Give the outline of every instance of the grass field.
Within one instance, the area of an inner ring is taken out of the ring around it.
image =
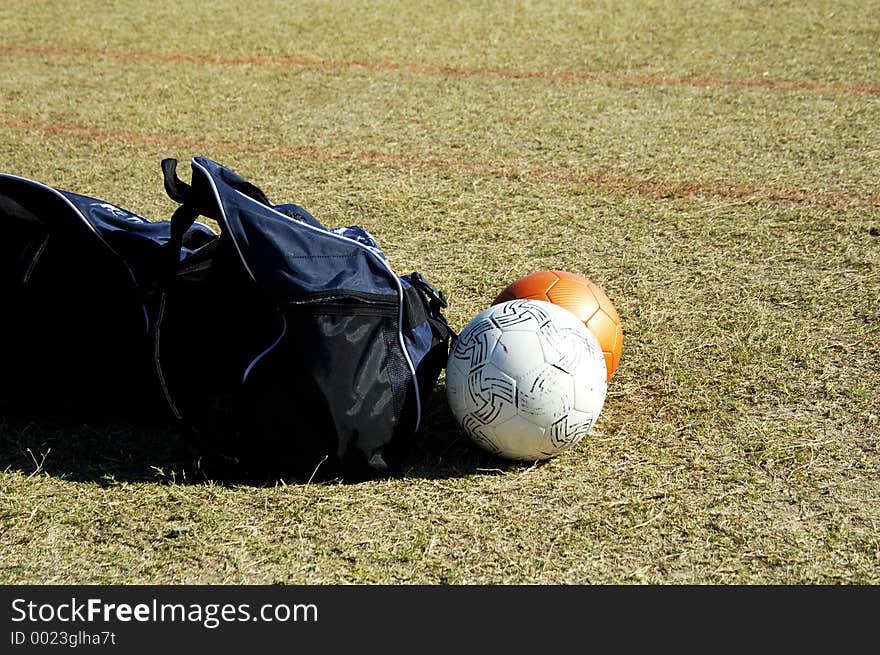
[[[102,198],[154,219],[167,219],[175,207],[162,191],[159,160],[204,155],[226,164],[263,188],[273,201],[300,203],[328,226],[362,224],[378,238],[397,272],[423,271],[451,299],[446,318],[459,330],[509,282],[531,271],[559,267],[591,278],[608,293],[624,322],[623,358],[591,437],[542,466],[494,460],[471,445],[447,410],[442,377],[414,452],[400,477],[357,483],[222,485],[192,480],[187,452],[171,432],[119,423],[73,426],[36,416],[32,422],[0,417],[0,583],[36,583],[875,584],[880,583],[880,138],[880,2],[851,0],[702,2],[633,0],[622,2],[308,2],[216,0],[203,8],[181,2],[6,0],[0,5],[0,170]]]

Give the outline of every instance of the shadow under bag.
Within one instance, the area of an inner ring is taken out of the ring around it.
[[[261,190],[229,169],[207,158],[194,158],[191,185],[176,177],[176,160],[163,161],[166,192],[181,205],[171,219],[170,263],[173,268],[160,299],[154,339],[156,371],[173,414],[185,425],[192,443],[221,474],[366,477],[395,471],[419,427],[423,409],[445,364],[453,334],[441,312],[446,299],[419,274],[397,276],[374,239],[360,227],[327,229],[297,204],[273,205]],[[185,235],[199,215],[215,220],[220,227],[219,238],[194,252],[179,256]]]
[[[133,416],[168,419],[162,394],[153,373],[152,334],[159,278],[167,268],[167,246],[171,232],[170,222],[153,222],[103,200],[61,190],[14,175],[0,174],[0,387],[0,415],[22,414],[30,416],[63,415]],[[184,257],[218,236],[206,226],[196,223],[179,236],[179,254]]]

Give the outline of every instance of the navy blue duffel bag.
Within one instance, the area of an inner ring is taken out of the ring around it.
[[[373,237],[358,226],[328,229],[297,204],[272,205],[261,190],[227,168],[205,158],[193,158],[191,185],[177,178],[175,159],[162,161],[166,192],[181,205],[169,221],[153,222],[103,200],[63,191],[13,175],[0,175],[0,304],[0,414],[91,413],[163,418],[180,426],[207,474],[213,477],[265,476],[362,478],[395,472],[421,424],[423,410],[445,364],[453,334],[442,313],[447,301],[421,274],[396,275]],[[219,233],[196,220],[200,215],[217,222]]]

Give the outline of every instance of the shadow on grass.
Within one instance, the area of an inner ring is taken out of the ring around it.
[[[87,416],[77,420],[60,416],[45,417],[3,416],[0,420],[0,470],[18,470],[26,475],[43,474],[79,482],[91,482],[106,485],[122,482],[173,482],[182,483],[198,481],[193,466],[193,454],[174,430],[160,425],[132,424],[120,418],[101,420]]]
[[[476,474],[495,474],[532,467],[533,463],[514,462],[493,456],[479,448],[464,432],[451,412],[445,398],[445,390],[442,386],[434,391],[425,409],[421,429],[415,440],[413,447],[403,462],[402,476],[412,478],[438,479],[464,477]]]
[[[175,427],[159,423],[132,423],[122,418],[84,417],[80,419],[58,416],[50,417],[0,416],[0,471],[16,470],[26,475],[43,474],[78,482],[89,482],[107,486],[123,482],[203,484],[209,481],[218,484],[273,486],[282,478],[286,484],[313,482],[357,483],[364,481],[335,478],[289,479],[283,475],[242,477],[230,472],[214,474],[211,469],[200,467],[197,455]],[[480,450],[461,430],[449,409],[442,390],[437,389],[425,408],[421,430],[416,436],[395,477],[435,479],[463,477],[475,474],[500,472],[522,468],[522,464],[502,460]]]

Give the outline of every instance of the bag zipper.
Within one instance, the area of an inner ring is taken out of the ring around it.
[[[365,294],[351,293],[343,294],[331,293],[329,294],[317,294],[311,297],[286,303],[287,307],[300,308],[314,314],[337,315],[356,315],[386,317],[392,318],[398,314],[398,300],[384,297],[369,296]]]

